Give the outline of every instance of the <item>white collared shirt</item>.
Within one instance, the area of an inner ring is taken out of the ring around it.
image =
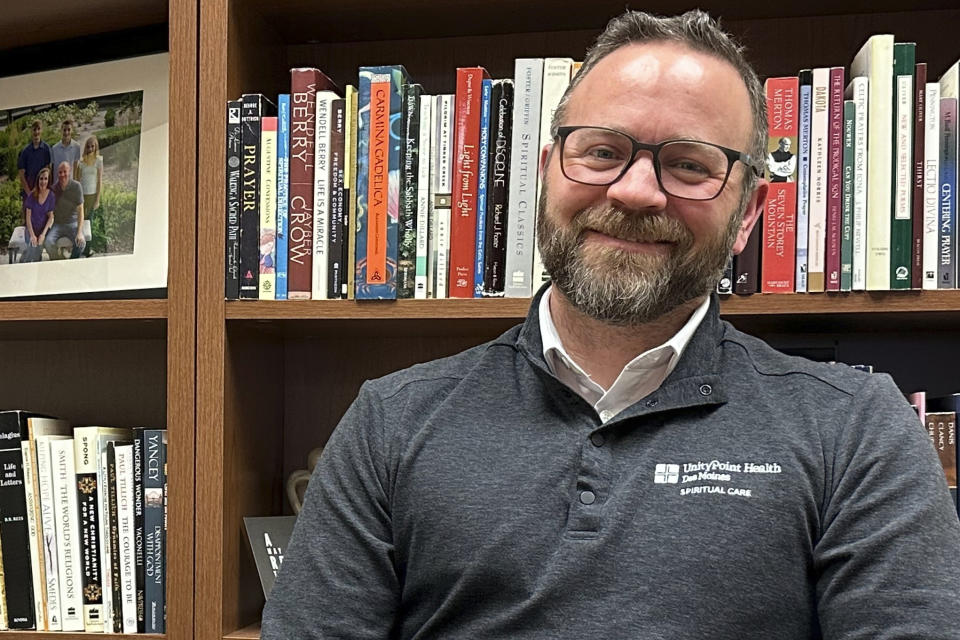
[[[687,345],[709,309],[709,297],[694,311],[683,327],[666,342],[637,356],[626,365],[609,389],[605,389],[589,377],[564,349],[551,316],[549,302],[552,291],[552,285],[541,298],[539,309],[539,319],[544,359],[554,375],[562,382],[592,405],[603,422],[607,422],[623,410],[656,390],[673,370]]]

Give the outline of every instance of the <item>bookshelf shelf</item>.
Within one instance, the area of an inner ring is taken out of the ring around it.
[[[47,301],[8,301],[0,302],[0,323],[16,321],[84,321],[113,320],[161,320],[167,318],[168,301],[164,299],[139,300],[69,300]]]
[[[246,627],[225,635],[223,637],[224,640],[258,640],[261,635],[261,626],[259,623],[255,623]]]

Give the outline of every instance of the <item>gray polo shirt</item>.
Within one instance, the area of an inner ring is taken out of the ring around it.
[[[960,526],[936,454],[918,419],[888,376],[785,356],[720,320],[716,298],[674,369],[659,389],[604,423],[589,404],[553,377],[543,359],[535,299],[527,321],[495,340],[452,357],[417,366],[365,384],[328,443],[307,492],[280,574],[263,614],[262,638],[450,639],[699,639],[724,640],[896,639],[955,640],[960,637]]]
[[[66,187],[62,189],[58,180],[54,187],[54,192],[56,199],[54,211],[54,222],[57,224],[78,224],[78,208],[83,202],[83,195],[81,186],[79,182],[70,178]]]

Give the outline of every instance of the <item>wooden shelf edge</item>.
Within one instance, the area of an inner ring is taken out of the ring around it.
[[[0,301],[0,323],[35,320],[61,322],[95,321],[100,320],[166,320],[168,312],[168,303],[166,299],[134,299],[132,300],[68,300],[46,301]]]
[[[373,319],[521,319],[526,316],[531,300],[524,298],[500,298],[496,299],[473,299],[362,301],[329,300],[325,301],[229,301],[224,304],[226,320],[283,321]],[[904,291],[801,294],[757,294],[749,296],[722,296],[721,301],[721,314],[728,317],[739,316],[848,314],[879,314],[925,312],[960,312],[960,290],[908,290]]]
[[[88,640],[93,637],[118,640],[151,639],[157,639],[166,638],[166,634],[110,634],[98,633],[94,634],[85,632],[71,632],[47,631],[42,632],[30,631],[9,630],[0,632],[0,637],[7,638],[14,640],[48,640],[52,638],[59,640]]]
[[[258,622],[249,626],[227,634],[223,636],[224,640],[258,640],[261,635],[261,624]]]

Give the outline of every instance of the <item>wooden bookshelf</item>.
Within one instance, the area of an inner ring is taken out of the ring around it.
[[[194,607],[194,531],[196,255],[196,158],[199,0],[89,0],[82,3],[48,0],[41,11],[28,3],[6,3],[0,17],[0,58],[30,68],[68,67],[91,52],[62,53],[57,44],[97,40],[99,49],[117,57],[140,55],[155,43],[139,43],[128,34],[138,30],[163,31],[170,55],[169,102],[169,238],[189,238],[188,242],[169,243],[167,290],[161,298],[109,300],[84,299],[40,301],[0,300],[0,346],[5,372],[0,390],[0,407],[27,408],[60,416],[76,424],[167,427],[169,434],[168,455],[167,638],[181,640],[193,637]],[[26,640],[55,637],[80,640],[89,634],[8,631],[3,638]],[[105,634],[107,638],[158,637],[165,636]]]
[[[455,4],[438,0],[392,0],[377,4],[323,0],[204,0],[200,7],[199,165],[203,170],[198,196],[197,327],[197,438],[196,531],[196,639],[258,638],[263,597],[242,526],[242,516],[287,514],[282,488],[286,474],[305,465],[305,451],[324,443],[363,381],[416,362],[448,355],[494,337],[524,318],[530,300],[441,300],[381,302],[326,301],[223,301],[224,194],[222,189],[224,102],[245,92],[288,92],[290,66],[319,66],[339,84],[355,83],[358,65],[402,63],[428,93],[453,92],[455,67],[483,64],[494,77],[511,77],[516,56],[569,56],[577,58],[609,19],[623,10],[622,1],[466,0]],[[933,355],[952,362],[960,357],[960,291],[730,297],[721,302],[724,318],[789,350],[835,350],[850,363],[878,350],[879,367],[934,390],[947,384],[942,371],[922,371]],[[960,10],[948,0],[924,0],[908,9],[895,2],[840,4],[823,0],[781,4],[719,0],[701,6],[747,43],[750,57],[762,75],[788,75],[804,67],[847,64],[870,33],[887,32],[918,43],[918,58],[927,61],[932,79],[942,73],[957,55],[948,25],[960,24]],[[644,9],[673,14],[688,7],[673,0],[665,0]]]

